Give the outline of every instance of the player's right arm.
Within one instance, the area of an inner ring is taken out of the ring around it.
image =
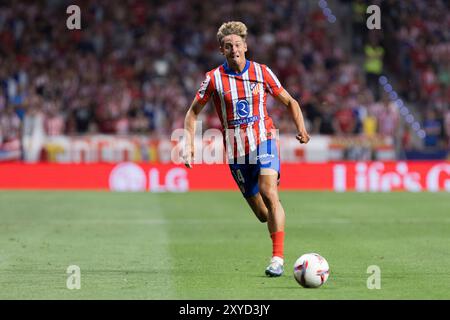
[[[197,119],[199,114],[204,106],[200,101],[196,95],[193,101],[186,114],[184,124],[185,134],[184,151],[183,158],[186,168],[192,168],[192,164],[194,157],[194,137]]]
[[[195,128],[197,119],[199,114],[203,108],[209,100],[212,94],[214,89],[212,80],[209,73],[207,73],[205,78],[200,87],[193,101],[186,114],[185,119],[184,126],[185,132],[185,138],[183,158],[186,167],[192,168],[192,165],[194,157],[194,146]]]

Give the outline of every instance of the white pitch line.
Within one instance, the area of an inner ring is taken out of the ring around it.
[[[166,219],[87,219],[57,220],[52,220],[51,223],[55,224],[68,225],[87,224],[91,225],[98,224],[135,224],[156,225],[179,224],[189,224],[193,225],[198,224],[212,224],[216,225],[227,224],[236,224],[236,219],[212,219],[208,220],[202,219],[194,219],[184,218],[182,219],[174,219],[170,221]],[[366,223],[392,223],[399,224],[422,223],[450,223],[450,219],[422,219],[418,218],[400,219],[394,219],[390,220],[384,219],[371,219],[359,218],[355,219],[341,218],[327,218],[326,216],[315,218],[302,218],[300,214],[295,218],[300,218],[300,224],[314,224],[318,223],[323,224],[356,224],[362,221]],[[239,224],[254,224],[254,220],[250,219],[245,221],[240,221]]]

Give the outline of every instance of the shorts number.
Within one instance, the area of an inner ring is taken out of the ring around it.
[[[242,174],[240,169],[237,169],[236,172],[237,180],[242,183],[245,183],[245,180]]]

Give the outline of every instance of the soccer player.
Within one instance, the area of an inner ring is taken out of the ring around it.
[[[279,199],[278,190],[280,171],[280,163],[274,131],[275,127],[266,109],[267,92],[287,107],[297,130],[296,138],[301,143],[307,144],[310,138],[307,132],[299,105],[282,86],[273,72],[267,66],[246,59],[247,46],[246,42],[247,28],[243,22],[232,21],[222,24],[217,33],[221,53],[225,58],[225,62],[207,73],[185,117],[185,129],[187,133],[185,145],[184,164],[191,169],[194,156],[194,143],[195,123],[202,108],[211,98],[223,127],[224,143],[230,169],[234,179],[255,215],[263,223],[267,222],[272,242],[272,257],[269,265],[265,271],[266,275],[273,277],[282,276],[284,269],[284,245],[285,213]]]

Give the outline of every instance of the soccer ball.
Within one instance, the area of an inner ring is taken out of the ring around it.
[[[298,283],[302,286],[306,288],[315,288],[319,287],[324,284],[327,280],[329,275],[329,266],[327,261],[320,255],[316,253],[307,253],[298,258],[294,265],[294,277]]]

